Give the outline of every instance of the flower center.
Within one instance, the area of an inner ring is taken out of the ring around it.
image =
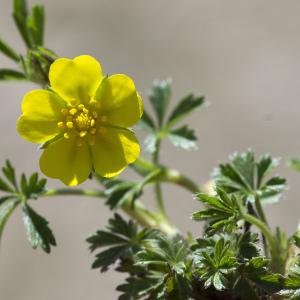
[[[106,117],[102,116],[99,121],[98,114],[95,110],[90,110],[86,108],[83,104],[77,104],[75,100],[69,107],[62,109],[62,113],[64,117],[64,121],[58,122],[57,125],[60,129],[65,129],[64,138],[68,139],[72,136],[76,136],[80,138],[76,141],[78,146],[82,146],[84,138],[90,145],[95,145],[95,136],[97,132],[97,125],[106,121]],[[99,133],[103,133],[106,131],[105,127],[98,126]]]

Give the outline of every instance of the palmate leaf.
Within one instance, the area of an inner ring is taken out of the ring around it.
[[[278,165],[278,160],[268,155],[263,155],[256,160],[253,151],[249,150],[248,152],[240,154],[237,153],[232,156],[229,163],[221,164],[214,172],[213,176],[216,183],[229,193],[239,193],[242,197],[248,201],[253,202],[256,194],[258,195],[262,204],[274,203],[279,201],[283,191],[286,187],[286,181],[284,178],[278,177],[267,178],[272,170]]]
[[[189,128],[187,125],[185,125],[177,129],[173,130],[169,132],[168,136],[171,142],[172,142],[174,146],[179,147],[186,150],[195,149],[193,150],[197,149],[197,143],[196,145],[197,138],[195,135],[194,130]]]
[[[171,80],[167,79],[169,80],[155,80],[153,84],[153,86],[148,96],[156,115],[158,124],[158,127],[161,127],[163,123],[166,111],[167,108],[170,101],[171,95]]]
[[[237,222],[241,219],[241,216],[238,203],[238,199],[233,195],[228,195],[225,191],[218,187],[216,189],[217,196],[212,196],[207,194],[201,193],[197,194],[196,196],[201,202],[205,204],[206,209],[201,210],[193,213],[192,218],[197,221],[208,221],[208,226],[206,229],[207,234],[211,235],[219,231],[225,231],[230,232],[234,230],[237,226]]]
[[[197,97],[192,94],[189,94],[180,101],[179,102],[175,107],[171,113],[168,119],[168,123],[170,127],[171,127],[175,124],[180,121],[184,118],[189,114],[199,107],[204,104],[204,97]]]
[[[145,240],[157,235],[157,231],[152,229],[144,229],[140,231],[138,229],[137,224],[132,221],[126,221],[119,215],[115,213],[114,218],[109,220],[109,224],[107,227],[107,231],[100,230],[86,240],[90,245],[90,250],[93,251],[104,248],[105,249],[96,254],[96,259],[91,267],[96,268],[100,268],[101,272],[107,271],[110,265],[114,264],[118,260],[127,257],[131,257],[140,250]]]
[[[237,260],[230,246],[230,242],[225,240],[224,238],[220,238],[214,243],[214,247],[205,248],[199,247],[193,254],[193,262],[198,273],[201,281],[203,281],[205,288],[212,286],[217,290],[221,291],[227,288],[229,283],[228,276],[231,273],[237,268]]]
[[[127,181],[119,179],[107,180],[102,180],[102,182],[106,188],[105,195],[106,193],[107,200],[106,204],[112,209],[118,208],[126,201],[132,204],[134,208],[134,201],[142,195],[143,189],[148,183],[154,182],[158,180],[162,172],[162,169],[157,169],[147,174],[140,182]]]
[[[8,57],[17,62],[21,61],[20,60],[20,57],[6,42],[0,38],[0,52],[1,52]]]
[[[51,246],[56,246],[56,241],[54,236],[51,230],[48,226],[48,221],[41,216],[37,213],[27,204],[23,204],[23,217],[25,228],[26,226],[28,240],[30,241],[33,248],[41,247],[46,253],[50,253],[51,249]]]
[[[9,69],[0,69],[0,81],[22,81],[27,80],[25,74],[21,72],[15,70]]]
[[[154,299],[168,299],[181,300],[190,299],[191,291],[191,284],[187,275],[190,271],[190,265],[189,258],[190,250],[186,242],[179,236],[170,239],[163,235],[159,235],[154,238],[147,240],[142,250],[136,254],[136,265],[142,266],[146,266],[151,275],[151,278],[155,278],[157,281],[157,285],[148,291],[155,294]]]

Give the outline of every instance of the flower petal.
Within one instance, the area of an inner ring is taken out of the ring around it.
[[[121,74],[117,74],[106,78],[104,78],[99,87],[94,98],[100,102],[100,109],[101,113],[105,115],[108,123],[122,127],[130,127],[137,123],[140,118],[141,118],[143,110],[141,98],[138,94],[135,87],[133,80],[125,75]]]
[[[89,149],[86,143],[84,143],[80,146],[77,146],[76,142],[78,141],[73,137],[69,139],[62,138],[50,144],[44,151],[40,159],[40,168],[43,173],[47,176],[51,178],[56,178],[60,180],[67,185],[72,186],[78,185],[87,179],[92,170],[92,167]]]
[[[62,119],[61,109],[65,107],[66,103],[61,98],[50,91],[42,90],[35,90],[26,94],[23,100],[22,105],[22,109],[23,115],[19,119],[17,123],[17,130],[22,137],[26,140],[37,143],[42,143],[47,141],[53,138],[62,131],[57,127],[57,123]]]
[[[102,79],[102,74],[101,67],[98,61],[92,57],[87,55],[83,55],[77,57],[73,59],[61,58],[58,59],[51,65],[49,73],[49,78],[51,87],[61,96],[65,99],[69,101],[76,99],[86,104],[90,97],[93,96],[100,83]]]
[[[112,177],[117,175],[124,170],[127,165],[134,162],[139,156],[140,152],[140,147],[134,133],[128,130],[124,130],[112,128],[105,128],[105,132],[100,135],[97,140],[95,145],[91,147],[92,153],[92,157],[93,165],[95,169],[98,174],[104,177]]]

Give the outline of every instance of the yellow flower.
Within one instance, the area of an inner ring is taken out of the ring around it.
[[[142,100],[137,92],[133,81],[122,73],[108,77],[103,77],[100,64],[91,56],[83,55],[77,57],[72,60],[64,58],[57,59],[51,66],[49,74],[51,90],[34,90],[25,95],[22,105],[22,114],[17,123],[17,130],[22,137],[30,142],[41,143],[49,142],[42,154],[40,160],[40,167],[43,173],[49,177],[59,179],[67,185],[78,185],[87,179],[90,173],[94,170],[103,177],[112,177],[118,174],[129,164],[134,162],[139,156],[140,148],[137,140],[133,132],[127,128],[133,126],[142,116]]]

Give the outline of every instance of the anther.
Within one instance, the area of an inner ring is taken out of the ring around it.
[[[78,107],[79,110],[82,110],[86,107],[82,104],[79,104]]]
[[[77,113],[77,109],[75,108],[73,108],[69,110],[69,112],[71,115],[75,115]]]
[[[65,126],[63,122],[58,122],[57,124],[58,128],[63,129],[65,128]]]
[[[90,124],[93,128],[95,125],[95,120],[93,119],[91,119]]]
[[[66,126],[70,129],[72,129],[74,126],[73,122],[69,121],[66,123]]]
[[[71,136],[67,133],[64,133],[64,137],[65,139],[69,139],[70,137]]]
[[[82,139],[85,135],[86,137],[87,132],[88,131],[80,131],[79,135]]]
[[[85,114],[88,114],[89,112],[89,110],[85,108],[82,109]]]

